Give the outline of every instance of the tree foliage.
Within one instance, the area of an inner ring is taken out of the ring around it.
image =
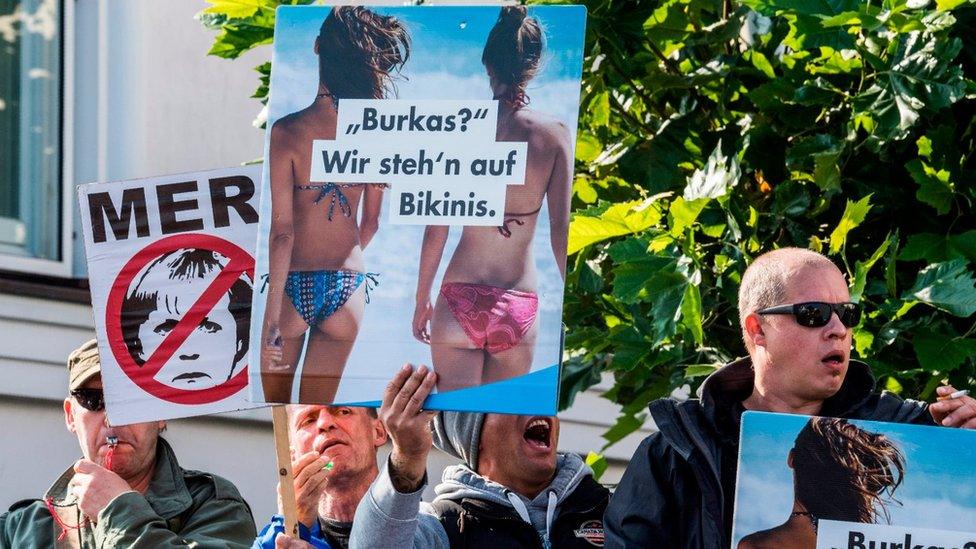
[[[737,288],[745,267],[758,253],[783,246],[809,247],[831,256],[849,275],[852,296],[865,306],[866,314],[854,333],[854,356],[870,362],[883,387],[909,397],[929,398],[942,380],[969,387],[976,378],[976,278],[976,189],[973,185],[976,96],[976,10],[970,0],[922,0],[718,0],[584,0],[589,10],[565,311],[567,357],[561,390],[563,407],[608,371],[616,382],[605,396],[623,406],[623,414],[605,436],[610,445],[642,425],[647,403],[685,385],[695,386],[718,365],[744,353],[737,318]],[[219,33],[210,54],[231,58],[272,40],[275,0],[212,0],[200,19]],[[263,64],[255,97],[266,103],[270,65]]]
[[[622,416],[606,436],[609,445],[641,425],[647,403],[686,384],[694,387],[718,365],[744,353],[737,316],[737,289],[744,269],[757,254],[782,246],[808,247],[831,256],[849,276],[852,296],[866,307],[865,319],[854,331],[854,356],[870,362],[883,387],[910,397],[930,398],[937,383],[946,379],[962,387],[974,383],[976,229],[973,142],[976,82],[974,9],[970,3],[943,1],[780,0],[619,2],[590,0],[574,201],[566,309],[568,362],[562,395],[564,406],[603,371],[612,373],[616,383],[606,396],[624,406]]]

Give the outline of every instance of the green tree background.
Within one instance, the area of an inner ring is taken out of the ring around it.
[[[782,246],[807,247],[829,255],[848,275],[853,299],[864,304],[866,314],[854,333],[854,356],[870,363],[882,387],[907,397],[930,399],[941,381],[968,388],[976,381],[976,208],[974,144],[976,121],[976,2],[956,0],[847,0],[643,1],[583,0],[589,11],[578,139],[564,320],[568,328],[560,404],[564,407],[607,372],[615,385],[603,396],[623,406],[623,413],[605,436],[608,446],[637,429],[645,420],[647,403],[687,384],[693,389],[716,367],[744,353],[737,318],[737,287],[744,269],[759,253]],[[211,0],[200,21],[217,32],[210,54],[231,59],[273,40],[274,10],[276,0]],[[260,84],[253,97],[266,104],[270,63],[257,67]]]

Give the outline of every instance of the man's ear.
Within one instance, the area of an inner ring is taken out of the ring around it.
[[[63,406],[65,417],[65,421],[67,429],[72,433],[75,433],[76,431],[74,424],[74,416],[73,403],[70,397],[64,400]]]
[[[374,434],[374,446],[378,448],[386,443],[388,439],[388,434],[382,420],[377,418],[371,420],[373,424]]]
[[[794,467],[793,463],[794,459],[794,450],[791,449],[788,455],[788,458],[787,463],[789,467],[789,468],[793,469]]]
[[[315,39],[313,51],[317,56],[319,53],[319,39],[318,37]]]
[[[760,316],[755,313],[751,313],[746,316],[744,325],[746,336],[754,347],[764,347],[766,342],[765,340],[765,336]]]

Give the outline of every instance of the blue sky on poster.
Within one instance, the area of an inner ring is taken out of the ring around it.
[[[404,21],[412,40],[411,56],[402,73],[407,78],[396,81],[400,99],[491,99],[491,93],[481,57],[483,46],[500,10],[494,7],[439,7],[433,10],[390,7],[373,9],[386,15],[393,15]],[[537,77],[529,84],[530,107],[556,116],[574,130],[579,102],[579,83],[582,48],[580,33],[550,31],[571,28],[580,21],[580,9],[561,7],[529,7],[529,14],[538,18],[546,32],[546,53]],[[272,94],[283,94],[285,98],[272,101],[269,111],[269,122],[309,105],[316,95],[318,60],[312,48],[322,21],[328,14],[329,7],[280,10],[278,24],[288,32],[279,32],[276,39],[272,79]],[[309,9],[320,15],[308,16]]]
[[[397,368],[407,361],[417,364],[430,364],[430,348],[414,339],[411,330],[423,226],[389,225],[387,221],[390,193],[385,193],[379,231],[364,253],[368,271],[381,273],[379,286],[371,292],[371,301],[338,390],[337,401],[354,402],[376,399]],[[370,8],[385,15],[395,15],[405,22],[412,40],[411,56],[397,85],[399,99],[491,100],[491,92],[481,58],[486,39],[499,14],[499,7],[436,7],[390,7]],[[539,73],[529,85],[530,108],[555,116],[575,134],[580,89],[584,12],[580,7],[529,7],[529,15],[537,17],[546,31],[546,50]],[[318,60],[313,48],[320,25],[331,9],[327,7],[280,8],[277,19],[268,119],[269,128],[278,118],[306,107],[314,100],[318,85]],[[535,231],[532,252],[538,274],[539,334],[530,371],[536,372],[559,363],[563,284],[551,250],[547,204],[544,200]],[[452,227],[433,286],[435,296],[445,269],[462,232],[461,227]],[[267,238],[258,238],[256,277],[267,272]],[[256,297],[252,311],[255,318],[264,318],[264,300]],[[261,219],[270,219],[270,200],[261,200]],[[251,326],[251,341],[261,341],[260,322]],[[258,369],[251,370],[252,387],[260,387]],[[264,193],[268,187],[267,166],[265,162]],[[252,363],[256,363],[256,345],[252,351]]]
[[[976,432],[956,429],[863,421],[852,421],[860,427],[875,432],[885,432],[904,452],[907,466],[904,482],[894,494],[903,505],[890,505],[891,523],[895,525],[959,530],[960,526],[976,524],[976,453]],[[793,505],[793,475],[786,461],[797,434],[810,418],[806,416],[778,414],[748,414],[744,422],[739,469],[733,548],[744,535],[778,525],[785,521]]]

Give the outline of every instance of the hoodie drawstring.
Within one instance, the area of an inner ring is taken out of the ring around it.
[[[546,515],[546,533],[543,542],[545,549],[549,549],[551,547],[550,536],[551,527],[554,517],[557,505],[557,496],[555,491],[549,491],[548,496],[548,503]]]
[[[519,496],[512,492],[506,492],[507,497],[512,504],[518,514],[522,519],[522,520],[531,525],[531,520],[526,506]]]
[[[546,514],[546,530],[542,540],[544,549],[551,549],[550,535],[552,522],[553,522],[558,501],[558,498],[555,491],[548,491],[548,502]],[[516,511],[520,518],[531,526],[532,525],[528,510],[525,504],[519,496],[511,491],[507,491],[506,496]]]

